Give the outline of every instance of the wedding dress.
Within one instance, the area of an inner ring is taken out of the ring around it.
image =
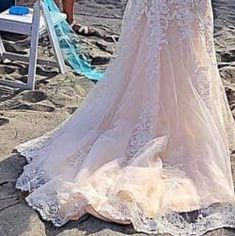
[[[17,150],[27,158],[28,164],[19,178],[16,187],[24,191],[29,191],[30,195],[26,199],[27,203],[39,212],[45,220],[51,221],[57,226],[61,226],[70,220],[75,220],[88,213],[107,221],[133,225],[136,231],[148,233],[169,233],[173,235],[201,235],[210,230],[222,227],[235,227],[234,189],[231,170],[230,149],[235,147],[234,122],[217,67],[213,38],[213,20],[211,0],[129,0],[124,16],[122,30],[117,52],[117,57],[108,68],[104,79],[93,88],[80,108],[59,127],[41,137],[18,146]]]

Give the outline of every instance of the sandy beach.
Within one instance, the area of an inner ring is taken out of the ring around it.
[[[37,70],[36,85],[36,91],[24,91],[3,86],[0,86],[0,206],[0,236],[52,236],[56,235],[63,236],[96,235],[108,236],[129,235],[145,235],[134,233],[131,226],[120,226],[116,224],[106,223],[91,216],[85,221],[79,224],[75,221],[67,224],[61,228],[56,228],[50,223],[42,221],[38,214],[26,205],[24,199],[25,195],[14,188],[15,182],[22,170],[25,163],[24,158],[13,152],[15,146],[28,140],[38,137],[48,131],[52,130],[77,109],[95,83],[69,69],[69,72],[64,75],[59,74],[57,69],[39,66]],[[82,24],[92,26],[98,31],[100,36],[78,36],[89,52],[89,56],[93,64],[99,69],[105,69],[111,59],[115,57],[116,44],[114,39],[118,39],[120,32],[122,17],[126,4],[126,0],[107,0],[103,1],[93,0],[78,0],[75,7],[76,21]],[[225,86],[232,111],[235,118],[235,0],[213,0],[215,20],[215,38],[219,70]],[[0,65],[0,78],[7,78],[13,80],[25,81],[27,77],[27,65],[17,62],[8,62]],[[7,49],[13,52],[28,53],[30,39],[4,33],[3,38]],[[39,57],[53,58],[52,50],[47,37],[41,37],[39,48]],[[229,229],[221,229],[205,234],[209,236],[230,236],[235,235],[235,230]],[[235,153],[231,155],[234,180],[235,180]],[[32,5],[34,1],[20,0],[22,4]]]

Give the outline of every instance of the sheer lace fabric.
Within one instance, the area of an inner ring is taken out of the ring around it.
[[[61,226],[70,220],[78,219],[87,212],[105,220],[126,224],[132,223],[136,231],[151,233],[169,233],[175,235],[201,235],[209,230],[221,227],[235,227],[234,187],[232,178],[229,148],[234,148],[234,122],[216,64],[213,36],[213,20],[211,2],[207,0],[129,0],[124,17],[122,31],[117,52],[117,57],[108,68],[104,79],[93,88],[81,107],[58,128],[42,137],[28,142],[17,147],[18,151],[27,158],[29,164],[25,166],[24,171],[17,181],[17,188],[32,192],[26,199],[29,205],[38,210],[44,219],[52,221],[56,226]]]

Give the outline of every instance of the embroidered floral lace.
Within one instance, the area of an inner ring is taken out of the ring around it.
[[[175,236],[201,235],[208,231],[222,227],[235,227],[235,213],[234,196],[228,149],[234,147],[234,136],[233,121],[223,86],[217,69],[213,37],[213,21],[210,0],[129,0],[124,16],[122,31],[117,51],[117,57],[108,68],[104,80],[99,82],[90,93],[83,106],[77,112],[54,131],[44,136],[19,146],[17,150],[27,158],[28,164],[19,178],[16,187],[24,191],[32,192],[26,200],[30,206],[39,211],[43,218],[52,222],[57,226],[61,226],[75,217],[86,212],[97,212],[102,217],[115,222],[132,223],[136,231],[148,233],[169,233]],[[123,187],[128,177],[128,173],[132,174],[129,187],[123,190],[114,182],[124,175]],[[188,51],[182,52],[185,57],[180,68],[176,65],[177,57],[174,52],[180,53],[181,43]],[[151,181],[157,186],[165,186],[155,193],[150,186],[145,196],[145,188]],[[137,175],[138,171],[142,171],[139,184],[143,190],[143,196],[138,196]],[[86,169],[93,173],[100,168],[100,172],[91,181]],[[153,206],[148,206],[148,197],[157,196],[156,204],[150,197],[150,202]],[[106,168],[106,163],[118,160],[116,164]],[[89,181],[87,186],[82,185],[82,176]],[[182,200],[180,195],[188,188],[187,196]],[[202,45],[196,51],[192,45]],[[47,163],[48,155],[55,159]],[[107,160],[99,160],[103,155],[107,156]],[[62,142],[68,153],[63,153]],[[147,176],[147,172],[151,173],[156,170],[154,175]],[[174,193],[178,202],[170,197]],[[74,137],[69,140],[69,134],[74,133]],[[208,180],[205,184],[202,172]],[[160,211],[155,213],[154,205]],[[215,176],[222,180],[212,180]],[[81,170],[81,176],[75,178]],[[95,152],[97,159],[92,159]],[[124,165],[126,172],[121,172]],[[200,193],[200,182],[203,188]],[[63,168],[67,168],[64,176]],[[190,107],[200,107],[195,110]],[[58,166],[53,169],[52,164]],[[170,35],[176,34],[175,38]],[[91,161],[86,162],[90,157]],[[111,158],[111,154],[116,156]],[[166,194],[161,195],[166,190]]]

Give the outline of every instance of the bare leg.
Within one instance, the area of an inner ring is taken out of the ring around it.
[[[63,11],[67,16],[67,20],[69,24],[72,24],[74,20],[73,16],[74,14],[74,6],[75,0],[62,0],[63,5]],[[86,26],[82,26],[79,24],[74,24],[73,29],[76,33],[84,35],[94,35],[95,33],[94,29],[91,28]],[[61,0],[54,0],[58,6],[61,1]]]
[[[57,5],[59,6],[60,2],[60,0],[54,0]]]
[[[67,18],[67,20],[69,24],[72,24],[74,19],[73,20],[74,8],[74,4],[75,0],[62,0],[63,6],[63,10],[65,14],[66,12]],[[56,0],[56,2],[58,1],[60,0]]]

